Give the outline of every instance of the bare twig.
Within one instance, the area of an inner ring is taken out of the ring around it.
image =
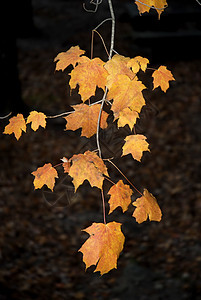
[[[162,8],[158,8],[154,6],[151,6],[140,1],[139,0],[135,0],[135,2],[137,2],[147,7],[157,10],[163,10],[168,6],[166,5]],[[197,1],[198,0],[196,0],[196,1]]]
[[[200,3],[198,0],[195,1],[200,5],[201,5],[201,1]]]
[[[8,117],[13,113],[11,112],[5,116],[1,117],[0,118],[0,119],[4,119]]]
[[[75,111],[70,111],[72,112],[65,112],[57,115],[51,116],[47,116],[47,118],[53,118],[62,117],[62,116],[70,114],[74,112]]]

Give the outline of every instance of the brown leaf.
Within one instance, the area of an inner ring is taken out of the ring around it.
[[[144,191],[143,196],[139,198],[134,202],[132,204],[137,207],[136,208],[133,214],[133,217],[135,217],[137,222],[140,223],[141,223],[147,220],[148,216],[150,221],[156,221],[160,222],[161,220],[162,215],[161,210],[159,206],[155,197],[150,193],[149,193],[147,189],[144,189]]]

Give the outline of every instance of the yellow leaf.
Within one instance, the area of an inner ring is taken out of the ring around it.
[[[68,67],[71,63],[72,64],[74,68],[76,64],[79,60],[81,55],[85,53],[85,51],[80,49],[79,46],[72,46],[68,51],[59,53],[55,58],[54,61],[55,63],[57,60],[56,67],[56,71],[62,70],[62,71]]]
[[[161,66],[157,69],[159,70],[154,71],[152,75],[153,79],[153,83],[154,87],[153,89],[157,88],[159,85],[163,91],[166,92],[166,91],[169,87],[169,81],[174,80],[175,80],[172,74],[167,68],[166,66]]]
[[[122,209],[124,213],[128,208],[129,204],[131,203],[131,199],[132,191],[129,186],[129,185],[124,184],[122,180],[119,180],[117,184],[113,185],[110,189],[108,193],[111,196],[108,202],[109,202],[110,208],[109,214],[112,213],[119,205]]]
[[[39,189],[43,187],[43,185],[47,185],[47,187],[51,189],[53,192],[53,190],[55,183],[55,178],[58,178],[58,174],[55,168],[49,163],[47,165],[46,163],[43,167],[39,167],[36,171],[32,172],[32,175],[36,176],[33,183],[35,187],[35,189]]]
[[[167,6],[167,4],[166,0],[135,0],[135,2],[137,6],[140,13],[141,14],[147,12],[149,12],[151,8],[155,8],[158,13],[159,19],[161,14]]]
[[[131,109],[127,107],[128,108],[124,108],[121,112],[120,110],[118,122],[118,127],[123,127],[127,124],[128,124],[131,130],[132,130],[132,129],[134,125],[135,123],[136,125],[136,121],[139,116],[139,115],[136,111],[132,111]]]
[[[101,105],[99,104],[91,105],[91,106],[83,104],[80,104],[72,106],[75,111],[71,114],[63,118],[67,121],[66,128],[66,130],[74,130],[74,131],[80,128],[82,128],[81,136],[85,136],[89,138],[94,135],[97,131],[97,124]],[[104,129],[108,126],[106,120],[108,116],[107,112],[102,111],[100,125],[101,128]]]
[[[129,62],[127,64],[128,67],[131,68],[134,73],[137,73],[140,69],[141,67],[141,70],[145,72],[147,67],[147,65],[149,62],[150,61],[146,58],[144,58],[142,57],[138,56],[134,58],[129,60]]]
[[[15,136],[17,140],[19,139],[22,133],[22,131],[26,132],[26,125],[25,120],[22,114],[16,114],[18,115],[9,119],[9,123],[5,128],[3,133],[6,134],[10,134],[14,133]]]
[[[35,132],[39,127],[40,126],[44,128],[46,127],[46,115],[43,113],[35,111],[32,111],[28,117],[27,120],[26,124],[31,123],[31,127]]]
[[[100,271],[101,275],[108,273],[112,269],[117,267],[117,260],[120,254],[123,249],[125,238],[121,230],[121,224],[116,222],[111,222],[107,224],[99,223],[94,223],[83,231],[87,232],[90,236],[85,242],[79,250],[79,251],[83,253],[83,260],[86,266],[86,269],[93,265],[96,265],[96,268],[94,272]]]
[[[123,152],[122,156],[126,155],[131,153],[134,159],[140,161],[144,151],[150,151],[148,148],[149,144],[146,141],[146,137],[143,135],[137,134],[135,135],[130,135],[125,138],[125,142],[126,142],[123,147]]]
[[[98,157],[95,153],[90,151],[86,151],[84,154],[73,155],[72,159],[71,157],[72,165],[70,168],[69,174],[73,179],[73,183],[75,187],[75,192],[79,186],[85,181],[83,180],[88,180],[92,187],[95,186],[101,189],[102,189],[102,186],[104,178],[103,175],[109,176],[108,175],[107,169],[102,159]]]
[[[150,221],[156,221],[160,222],[161,220],[162,215],[161,210],[159,206],[155,197],[150,193],[149,193],[147,189],[144,189],[144,191],[143,196],[139,198],[134,202],[132,204],[137,207],[136,208],[133,214],[133,217],[135,217],[137,222],[140,223],[141,223],[147,220],[148,216]]]
[[[95,95],[95,93],[97,86],[102,89],[105,90],[107,76],[108,74],[104,66],[105,63],[99,58],[90,59],[86,56],[82,56],[79,61],[77,66],[74,68],[70,74],[71,78],[69,82],[69,84],[71,88],[72,89],[76,88],[77,84],[79,85],[79,93],[81,96],[82,101],[84,102],[90,98],[90,97]]]

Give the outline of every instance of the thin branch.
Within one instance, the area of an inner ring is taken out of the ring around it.
[[[198,0],[195,1],[200,5],[201,5],[201,1],[200,3]]]
[[[70,111],[72,112],[65,112],[57,115],[51,116],[47,116],[47,118],[53,118],[62,117],[62,116],[70,114],[74,112],[75,111]]]
[[[0,118],[0,119],[4,119],[8,117],[13,113],[11,112],[5,116],[1,117]]]
[[[106,216],[105,205],[104,194],[102,188],[101,190],[102,199],[103,211],[103,219],[105,226],[106,224]]]
[[[94,30],[96,30],[106,22],[108,21],[112,21],[112,18],[108,18],[104,20],[100,23],[100,24],[95,27]]]
[[[92,30],[92,32],[96,32],[99,36],[100,37],[106,52],[109,57],[109,54],[106,46],[103,38],[100,33],[96,30],[94,30],[96,29]],[[92,57],[92,54],[91,55]]]
[[[108,90],[108,89],[106,86],[105,92],[101,101],[101,105],[98,118],[97,127],[96,138],[98,151],[99,153],[99,154],[100,159],[102,155],[101,154],[101,150],[100,146],[99,137],[100,124],[101,116],[104,104]]]
[[[112,21],[111,36],[111,42],[110,46],[109,61],[112,57],[112,55],[114,48],[114,44],[115,28],[115,18],[112,2],[112,0],[108,0],[109,7]]]

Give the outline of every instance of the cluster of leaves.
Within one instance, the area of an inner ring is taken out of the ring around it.
[[[69,83],[71,90],[77,88],[82,102],[72,106],[72,112],[66,112],[64,117],[66,121],[66,130],[76,130],[81,128],[81,135],[89,138],[96,134],[98,143],[98,133],[100,129],[107,130],[108,112],[104,111],[104,104],[110,105],[110,112],[113,116],[113,121],[118,128],[128,125],[131,131],[130,135],[126,136],[122,151],[122,156],[131,154],[134,159],[140,162],[144,151],[149,151],[149,145],[144,135],[136,133],[134,129],[137,120],[140,116],[141,109],[146,103],[142,91],[147,88],[139,79],[139,73],[144,72],[148,69],[152,70],[153,89],[160,87],[165,93],[169,87],[169,81],[174,80],[172,74],[164,65],[155,70],[148,68],[149,60],[139,56],[131,58],[116,54],[105,62],[98,58],[89,58],[84,55],[85,51],[78,46],[72,46],[68,51],[58,54],[55,59],[57,71],[63,71],[71,65],[70,79]],[[126,184],[121,180],[115,183],[111,179],[105,163],[110,163],[115,166],[111,160],[102,158],[100,147],[97,142],[98,149],[88,150],[84,153],[76,154],[69,158],[63,157],[61,164],[65,173],[71,176],[75,191],[87,180],[92,187],[96,187],[101,190],[102,199],[104,208],[103,180],[108,180],[112,185],[108,192],[109,202],[109,215],[119,206],[124,213],[131,203],[135,208],[133,216],[139,224],[149,219],[151,221],[160,221],[162,213],[155,197],[145,189],[143,193],[139,192],[140,196],[132,202],[133,191],[131,187],[136,189],[132,183]],[[92,265],[96,265],[95,271],[100,271],[101,275],[117,267],[117,260],[123,248],[125,238],[121,230],[121,223],[114,222],[106,223],[105,210],[104,211],[104,223],[94,223],[85,230],[90,236],[80,249],[83,254],[83,259],[87,268]],[[45,128],[47,116],[40,112],[32,111],[26,120],[21,113],[9,119],[9,124],[5,127],[4,134],[14,134],[17,140],[21,137],[22,131],[26,132],[26,124],[31,123],[31,128],[35,131],[41,126]],[[53,191],[58,174],[56,168],[51,163],[47,163],[33,172],[35,189],[40,189],[45,185]],[[148,11],[154,5],[159,15],[167,3],[163,0],[146,0],[147,6],[143,5],[141,1],[135,1],[141,13]],[[103,98],[95,102],[91,102],[91,97],[95,95],[97,87],[104,92]]]

